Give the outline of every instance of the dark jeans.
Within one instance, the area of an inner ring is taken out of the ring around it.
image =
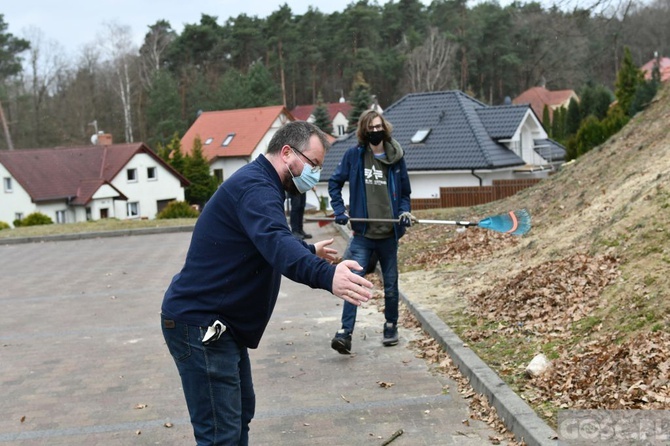
[[[384,288],[385,310],[384,310],[386,322],[390,322],[396,325],[398,321],[398,307],[399,301],[397,256],[398,244],[395,237],[383,239],[369,239],[360,235],[354,235],[347,250],[346,258],[357,261],[364,269],[355,274],[364,275],[373,254],[376,253],[381,267]],[[345,301],[342,314],[342,328],[352,333],[354,328],[357,310],[356,306]]]
[[[228,332],[224,332],[218,340],[206,345],[201,344],[207,328],[169,322],[162,315],[161,320],[163,334],[168,348],[178,368],[197,446],[232,445],[248,446],[249,424],[254,416],[255,408],[255,396],[253,387],[250,363],[247,348],[238,344]]]
[[[289,196],[290,200],[290,224],[292,232],[296,232],[301,233],[303,230],[303,220],[306,203],[306,194],[302,193],[304,194],[292,195]]]

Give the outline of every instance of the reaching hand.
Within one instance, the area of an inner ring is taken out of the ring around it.
[[[337,265],[333,279],[332,290],[333,294],[349,302],[354,305],[358,306],[367,301],[372,297],[371,291],[373,284],[364,278],[351,271],[361,271],[362,267],[355,261],[351,260],[345,260]]]
[[[332,263],[337,260],[337,250],[329,247],[334,241],[332,237],[331,239],[324,240],[314,243],[316,255]]]
[[[417,221],[417,219],[409,212],[403,212],[399,217],[399,225],[407,227],[411,227],[413,223]]]
[[[335,215],[335,223],[342,225],[346,225],[349,219],[348,215],[344,214],[341,214]]]

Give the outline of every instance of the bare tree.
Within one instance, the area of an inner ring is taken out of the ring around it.
[[[105,24],[105,31],[100,39],[100,44],[109,57],[109,61],[114,73],[114,87],[120,99],[123,111],[125,140],[127,142],[133,142],[133,123],[131,109],[131,99],[132,83],[130,73],[130,69],[134,56],[137,52],[132,43],[132,36],[130,27],[126,25],[111,22]]]
[[[50,139],[45,133],[43,112],[48,105],[47,101],[55,92],[62,77],[62,73],[67,67],[67,63],[62,45],[54,40],[45,40],[43,32],[39,29],[33,26],[24,30],[24,37],[32,43],[28,51],[27,65],[29,69],[26,88],[31,92],[32,100],[32,143],[35,148],[47,143]]]
[[[456,44],[450,40],[436,28],[431,27],[429,31],[428,36],[422,45],[414,49],[409,56],[406,65],[406,74],[411,92],[430,91],[438,91],[448,88],[451,81],[451,73],[452,59],[456,50]]]
[[[150,88],[155,73],[160,70],[165,52],[170,44],[175,38],[176,34],[172,29],[168,22],[162,20],[153,25],[149,26],[150,31],[146,34],[143,45],[140,49],[140,77],[145,88]]]

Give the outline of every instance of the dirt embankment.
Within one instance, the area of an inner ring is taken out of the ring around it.
[[[400,243],[401,290],[416,301],[436,312],[551,423],[558,408],[670,409],[670,302],[669,245],[670,229],[670,85],[665,85],[652,104],[611,139],[534,187],[505,200],[478,207],[417,212],[420,218],[471,220],[524,207],[532,215],[533,227],[528,235],[518,238],[476,228],[462,232],[439,225],[412,228]],[[529,379],[522,374],[526,364],[539,352],[552,359],[552,368],[539,378]]]

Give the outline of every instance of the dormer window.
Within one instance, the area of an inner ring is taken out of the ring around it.
[[[226,147],[231,143],[235,135],[235,133],[230,133],[224,140],[221,145],[221,146]]]
[[[212,143],[213,139],[214,138],[210,137],[204,142],[204,145],[208,145]]]
[[[432,129],[419,129],[414,135],[411,139],[411,144],[416,144],[424,142],[427,137],[430,133]]]

